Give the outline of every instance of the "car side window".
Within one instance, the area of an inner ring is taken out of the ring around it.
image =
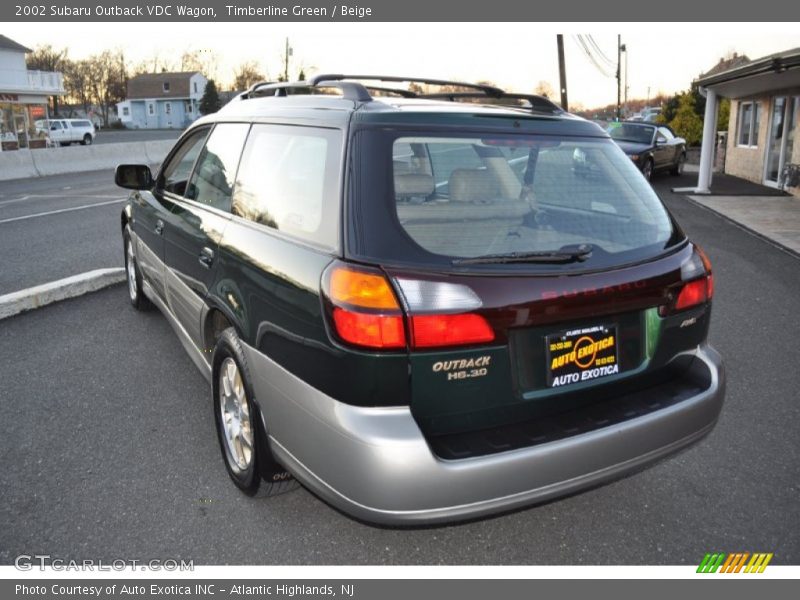
[[[669,141],[675,138],[673,134],[672,134],[670,130],[664,127],[658,127],[658,136],[660,140]]]
[[[168,192],[180,196],[184,195],[192,169],[208,132],[208,129],[200,129],[189,136],[172,156],[164,168],[158,182],[159,191]]]
[[[252,129],[243,154],[234,193],[232,211],[237,216],[327,247],[335,247],[338,239],[338,202],[340,171],[338,167],[341,153],[341,132],[337,130],[255,124]]]
[[[236,173],[244,144],[250,125],[241,123],[224,123],[216,126],[209,136],[206,144],[201,152],[185,194],[186,198],[220,210],[229,211]]]

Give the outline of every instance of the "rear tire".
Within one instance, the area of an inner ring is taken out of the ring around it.
[[[677,176],[681,175],[683,172],[686,160],[686,154],[682,153],[679,157],[677,161],[674,165],[671,171],[671,174]]]
[[[126,225],[123,236],[125,265],[126,282],[128,289],[128,295],[132,306],[139,311],[145,311],[150,310],[153,306],[149,299],[143,293],[142,279],[134,253],[130,232],[130,226]]]
[[[652,159],[648,158],[642,168],[642,172],[645,178],[648,182],[651,181],[653,173],[654,165]]]
[[[91,145],[93,140],[90,134],[85,134],[81,142],[80,141],[81,145]]]
[[[236,486],[248,495],[273,496],[296,489],[298,485],[291,475],[274,458],[269,449],[259,410],[253,391],[252,380],[246,358],[235,330],[230,326],[222,332],[216,342],[212,357],[212,401],[219,444],[227,471]]]

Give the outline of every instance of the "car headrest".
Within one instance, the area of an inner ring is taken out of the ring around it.
[[[398,197],[426,197],[433,193],[435,186],[433,176],[425,174],[394,174],[394,181],[395,195]]]
[[[489,171],[477,169],[455,169],[450,176],[448,188],[451,202],[477,202],[493,200],[499,195],[499,188],[496,180]]]

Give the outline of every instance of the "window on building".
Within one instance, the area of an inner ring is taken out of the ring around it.
[[[129,107],[125,106],[124,108],[123,106],[123,116],[129,116],[130,112]]]
[[[168,82],[164,82],[163,85],[163,92],[166,93],[170,91],[170,83]]]
[[[739,107],[738,126],[738,136],[737,141],[739,146],[750,147],[757,147],[758,142],[760,119],[760,106],[758,102],[741,102]]]
[[[150,103],[148,105],[148,114],[150,115],[154,115],[155,111],[154,108],[154,104]]]
[[[167,102],[166,104],[165,102],[165,113],[166,115],[170,115],[171,113],[171,103]]]
[[[191,101],[186,101],[184,104],[184,110],[187,114],[191,114],[192,112],[192,105]]]
[[[193,92],[196,94],[198,91],[197,82],[193,82]]]

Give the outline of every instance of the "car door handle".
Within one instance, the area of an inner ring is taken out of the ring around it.
[[[199,261],[202,266],[209,268],[212,266],[214,258],[214,252],[211,248],[207,247],[203,247],[200,253],[199,257]]]
[[[158,219],[155,224],[155,233],[159,236],[163,234],[164,226],[164,222],[160,219]]]

